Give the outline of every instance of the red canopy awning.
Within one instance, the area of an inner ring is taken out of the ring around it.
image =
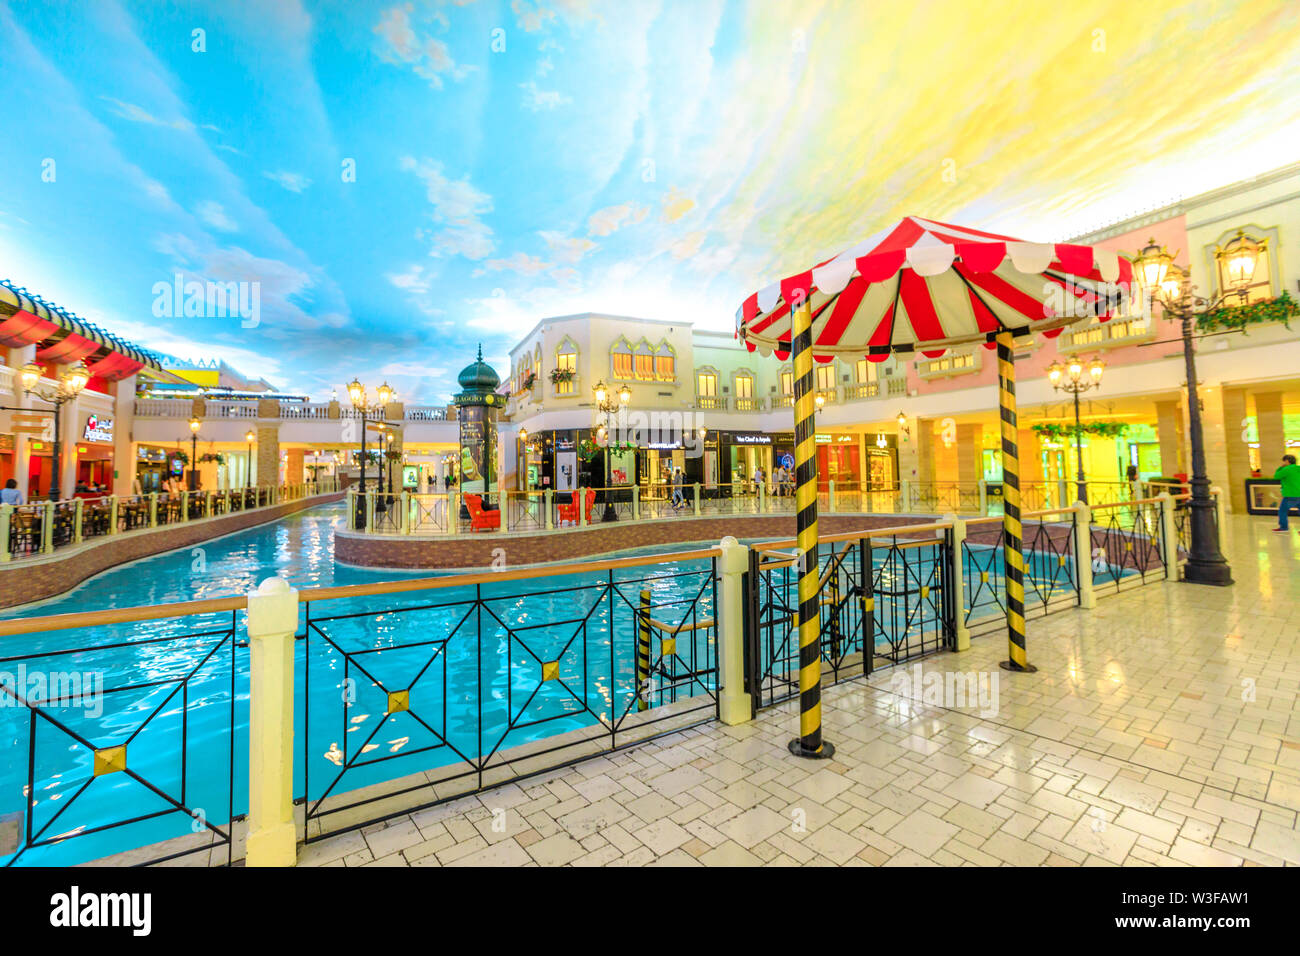
[[[127,377],[142,369],[144,364],[117,352],[112,352],[104,358],[88,366],[90,375],[105,381],[116,381]]]
[[[790,349],[790,307],[807,297],[813,315],[813,356],[824,363],[837,356],[882,360],[892,352],[921,352],[930,358],[941,355],[949,347],[991,342],[998,331],[1059,333],[1060,329],[1095,314],[1106,320],[1127,296],[1132,279],[1132,265],[1113,252],[1070,243],[1036,243],[916,217],[908,218],[805,272],[778,281],[746,298],[738,314],[738,335],[751,350],[784,358]]]
[[[100,349],[100,344],[95,341],[73,333],[68,333],[64,338],[36,352],[37,361],[59,364],[72,364],[91,355]]]
[[[10,316],[0,318],[0,345],[12,348],[21,348],[43,339],[59,328],[56,324],[24,310],[19,310]]]

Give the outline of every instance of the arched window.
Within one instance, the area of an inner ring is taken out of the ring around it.
[[[697,398],[716,398],[718,393],[718,375],[716,369],[709,367],[703,367],[697,370]]]
[[[611,350],[612,376],[616,379],[630,379],[634,378],[633,349],[624,337],[620,337],[615,343]]]
[[[578,350],[576,345],[566,336],[561,343],[556,352],[555,381],[554,380],[556,395],[572,395],[576,393],[576,384]]]
[[[675,353],[667,341],[662,341],[656,351],[654,359],[655,376],[659,381],[668,382],[676,382]]]
[[[755,380],[753,374],[748,370],[740,370],[735,373],[733,380],[735,399],[735,408],[740,411],[747,410],[753,410],[757,407],[755,399]]]
[[[637,344],[635,359],[635,370],[637,380],[650,381],[654,379],[654,351],[647,340],[643,339]]]

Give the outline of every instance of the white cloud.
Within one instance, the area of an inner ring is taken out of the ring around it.
[[[433,88],[442,90],[444,74],[459,82],[472,71],[475,67],[458,65],[453,58],[446,44],[432,35],[420,31],[411,23],[412,3],[392,7],[383,12],[373,31],[382,40],[378,55],[387,62],[409,66],[418,75],[428,80]],[[449,25],[445,14],[435,10],[432,18],[446,29]]]
[[[675,259],[681,260],[693,257],[699,250],[705,237],[705,231],[694,231],[669,244],[669,250]]]
[[[511,271],[523,275],[529,276],[538,274],[552,268],[553,264],[536,257],[530,256],[522,252],[517,252],[510,257],[503,259],[493,259],[486,262],[483,270],[478,270],[475,274],[480,275],[488,271]]]
[[[440,164],[431,160],[418,161],[408,156],[400,159],[400,167],[415,174],[425,185],[427,199],[432,206],[431,218],[442,227],[433,233],[430,254],[436,256],[460,255],[475,261],[484,259],[496,249],[492,230],[480,217],[492,210],[492,198],[472,185],[468,179],[452,180],[446,177]]]
[[[273,172],[264,170],[263,176],[286,189],[295,193],[301,193],[310,186],[312,181],[301,174],[282,170]]]
[[[535,81],[529,80],[518,85],[524,92],[521,105],[532,112],[550,111],[572,102],[571,98],[557,90],[544,90],[538,87]]]
[[[597,244],[589,239],[566,237],[562,233],[551,231],[543,231],[538,234],[544,239],[553,258],[560,263],[574,264],[581,260],[587,253],[597,248]]]
[[[598,210],[589,217],[587,224],[588,234],[596,236],[607,236],[622,228],[639,223],[645,219],[650,208],[630,202],[609,206]]]
[[[198,202],[195,211],[199,218],[208,225],[223,232],[232,232],[238,230],[238,225],[226,213],[222,205],[214,201],[209,200]]]

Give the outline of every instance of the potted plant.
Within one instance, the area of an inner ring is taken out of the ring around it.
[[[549,379],[553,385],[558,385],[562,383],[572,382],[576,377],[575,370],[566,368],[558,368],[550,370]]]

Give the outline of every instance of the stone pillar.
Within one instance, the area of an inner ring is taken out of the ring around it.
[[[923,483],[932,483],[936,481],[936,467],[934,449],[934,423],[933,419],[916,418],[914,432],[917,450],[917,465],[914,480]]]
[[[60,415],[61,463],[56,461],[55,466],[60,468],[60,493],[63,498],[72,498],[75,492],[78,468],[77,441],[81,437],[77,427],[80,420],[81,405],[79,399],[74,399],[62,405],[56,414]]]
[[[1258,392],[1254,394],[1261,475],[1265,477],[1272,477],[1273,471],[1281,465],[1281,456],[1287,453],[1282,401],[1283,393],[1279,391],[1272,392]]]
[[[285,467],[285,483],[291,485],[304,483],[304,463],[305,449],[291,448],[287,450],[287,457]]]
[[[14,434],[14,476],[25,501],[31,501],[31,491],[29,487],[30,447],[31,436],[24,434]],[[35,344],[21,348],[14,348],[9,351],[10,363],[14,371],[14,391],[15,405],[22,408],[32,408],[33,404],[29,395],[23,392],[19,378],[19,370],[25,365],[33,361],[36,349]],[[38,402],[38,407],[45,404]]]
[[[957,429],[957,480],[964,485],[974,484],[983,477],[982,458],[982,425],[976,424],[958,424]]]
[[[132,438],[137,375],[131,375],[115,383],[114,406],[114,441],[112,493],[121,496],[131,494],[136,472],[137,450]]]
[[[1184,413],[1181,400],[1164,400],[1155,402],[1157,417],[1157,432],[1160,450],[1162,476],[1169,476],[1188,471],[1185,452],[1184,425]]]
[[[279,465],[280,451],[278,439],[278,422],[259,422],[256,429],[257,439],[255,450],[256,463],[255,470],[257,486],[276,486],[279,482]]]
[[[1245,426],[1241,424],[1247,417],[1247,397],[1245,389],[1235,387],[1221,389],[1221,398],[1216,402],[1214,391],[1202,391],[1202,418],[1208,477],[1212,485],[1226,486],[1230,512],[1239,514],[1245,513],[1246,501],[1244,480],[1250,476],[1249,449],[1242,436]]]

